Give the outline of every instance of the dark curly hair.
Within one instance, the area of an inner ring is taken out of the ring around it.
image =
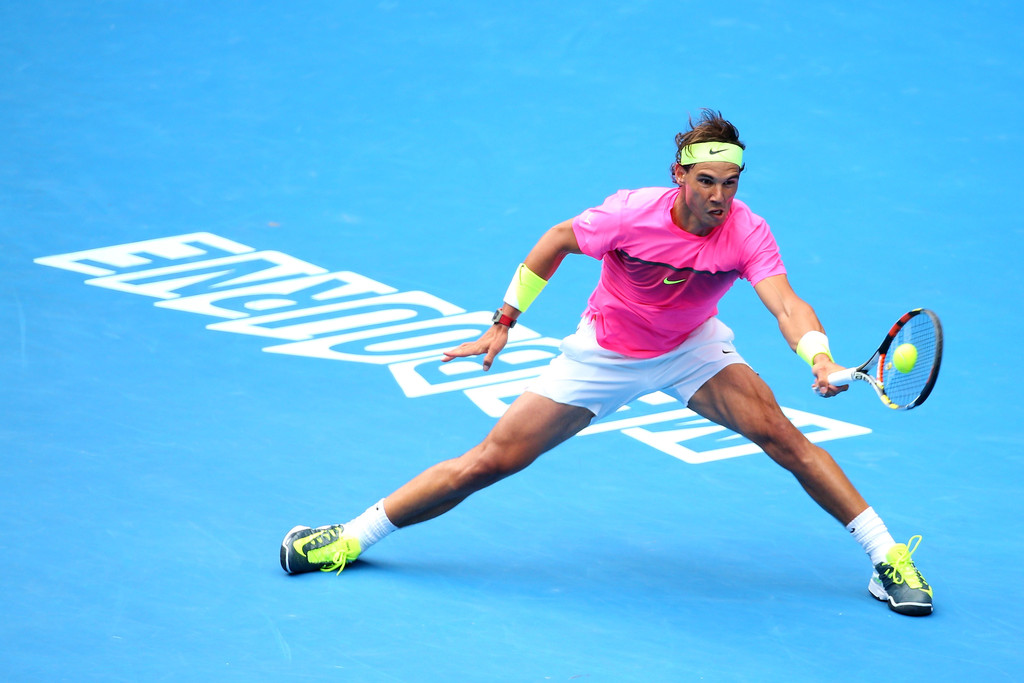
[[[740,140],[738,129],[731,123],[723,117],[720,111],[704,108],[698,121],[695,123],[692,116],[688,119],[690,128],[686,131],[678,133],[675,138],[677,149],[675,159],[670,170],[674,169],[683,147],[700,142],[722,142],[734,144],[745,150],[745,144]],[[745,163],[741,170],[745,167]]]

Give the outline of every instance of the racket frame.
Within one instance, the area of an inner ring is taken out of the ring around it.
[[[928,309],[918,308],[907,312],[894,323],[874,354],[866,362],[855,368],[850,368],[830,374],[828,380],[833,386],[841,386],[849,384],[853,381],[865,381],[872,387],[882,402],[890,408],[898,410],[909,410],[922,404],[929,396],[936,382],[941,363],[943,342],[941,324],[937,315]],[[936,334],[934,360],[924,387],[912,401],[903,405],[895,403],[886,393],[884,385],[878,378],[883,376],[888,353],[891,345],[898,334],[917,315],[927,315],[934,325]]]

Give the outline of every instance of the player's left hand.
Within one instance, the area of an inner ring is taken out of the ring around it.
[[[812,389],[821,396],[827,398],[832,397],[848,389],[849,385],[841,386],[836,386],[832,385],[828,382],[828,378],[831,373],[845,369],[844,367],[826,359],[824,359],[815,363],[812,369],[815,379],[812,385]],[[819,357],[824,358],[823,353]]]

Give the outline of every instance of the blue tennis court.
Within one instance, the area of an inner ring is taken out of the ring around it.
[[[1011,196],[1024,181],[1024,9],[1011,2],[694,4],[674,2],[218,3],[43,0],[0,6],[0,433],[2,437],[0,675],[4,680],[739,681],[1018,680],[1024,627],[1019,615],[1024,449],[1012,362],[1021,352],[1024,230]],[[895,615],[866,592],[872,567],[857,544],[751,443],[701,420],[664,394],[646,395],[438,520],[393,534],[340,575],[285,575],[277,557],[282,536],[293,526],[345,522],[428,466],[472,447],[572,331],[600,268],[586,256],[567,259],[489,373],[466,361],[441,366],[438,353],[486,329],[514,268],[546,229],[627,188],[669,184],[675,135],[702,106],[718,109],[738,126],[748,151],[739,196],[772,225],[795,289],[818,310],[840,363],[861,363],[900,313],[924,305],[942,316],[946,347],[941,377],[926,405],[910,412],[887,411],[865,385],[827,401],[812,394],[807,366],[788,350],[770,315],[744,281],[725,297],[720,315],[797,426],[829,450],[900,541],[923,535],[915,560],[935,589],[935,614],[923,620]]]

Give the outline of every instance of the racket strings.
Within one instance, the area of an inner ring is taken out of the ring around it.
[[[888,355],[882,368],[881,380],[885,394],[897,405],[908,405],[915,401],[930,384],[933,379],[933,372],[940,342],[940,334],[929,316],[925,314],[913,317],[896,335],[888,348]],[[917,360],[908,372],[902,372],[894,366],[891,355],[901,344],[911,344],[917,349]]]

